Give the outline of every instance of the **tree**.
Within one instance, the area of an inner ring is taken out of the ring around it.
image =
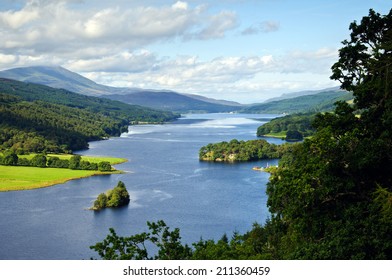
[[[286,141],[299,141],[303,140],[303,136],[299,131],[295,130],[288,130],[286,134]]]
[[[47,165],[47,160],[46,156],[45,156],[41,154],[37,154],[30,160],[31,166],[45,168]]]
[[[4,156],[2,160],[2,163],[3,165],[14,166],[18,164],[18,157],[15,153],[14,151],[9,150],[4,152]]]
[[[98,170],[102,172],[112,171],[110,170],[112,169],[111,166],[110,162],[104,161],[100,162],[98,164]]]
[[[97,252],[102,259],[117,260],[139,260],[154,259],[171,260],[190,259],[192,253],[190,248],[186,245],[181,244],[180,230],[177,228],[171,231],[164,221],[161,220],[157,222],[147,222],[149,231],[127,237],[118,236],[113,228],[110,229],[110,234],[101,242],[99,242],[92,246],[90,246],[91,249]],[[149,254],[147,248],[152,246],[147,245],[149,244],[154,245],[157,253],[151,257]]]
[[[79,155],[74,155],[70,158],[69,163],[69,169],[79,169],[81,160],[81,156]]]
[[[280,227],[283,233],[273,246],[281,248],[279,252],[280,258],[331,259],[372,259],[392,257],[392,242],[388,236],[392,230],[392,225],[388,223],[390,212],[384,210],[390,206],[389,199],[392,195],[392,142],[391,77],[392,47],[392,10],[388,15],[382,16],[370,9],[369,16],[363,18],[360,24],[355,22],[350,25],[351,32],[350,41],[343,41],[344,46],[340,51],[340,60],[332,67],[333,73],[332,78],[342,81],[342,88],[353,91],[354,99],[353,107],[344,102],[338,102],[335,112],[317,115],[313,125],[317,130],[312,139],[306,139],[302,145],[293,150],[293,154],[287,157],[284,164],[271,176],[267,189],[269,208],[276,223],[274,227]]]
[[[106,207],[107,201],[107,197],[105,193],[101,193],[101,195],[100,193],[94,203],[93,209],[96,210],[100,210]]]

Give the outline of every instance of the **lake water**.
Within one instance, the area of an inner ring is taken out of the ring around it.
[[[231,236],[234,231],[243,233],[250,229],[254,222],[263,223],[269,215],[266,205],[267,198],[265,192],[268,174],[251,170],[254,165],[277,164],[276,160],[249,163],[231,164],[198,162],[198,152],[200,147],[212,142],[229,141],[234,138],[241,140],[256,139],[256,131],[258,126],[276,116],[270,115],[220,114],[196,114],[185,116],[172,124],[131,126],[127,134],[105,141],[91,142],[89,150],[79,152],[85,155],[102,155],[127,158],[128,162],[116,167],[128,173],[122,174],[91,177],[37,190],[0,193],[0,259],[88,259],[97,255],[88,247],[103,240],[109,232],[108,228],[113,227],[119,235],[129,235],[148,230],[145,222],[163,220],[173,229],[179,226],[184,243],[192,243],[202,239],[218,239],[225,233]],[[131,196],[131,201],[128,207],[117,209],[107,209],[97,212],[87,210],[99,194],[115,186],[119,180],[124,182]],[[272,138],[267,140],[281,145],[282,140]]]

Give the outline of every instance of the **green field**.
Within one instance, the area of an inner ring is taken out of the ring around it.
[[[96,175],[115,174],[121,171],[104,172],[87,170],[75,170],[59,168],[42,168],[34,167],[12,166],[0,166],[0,191],[5,191],[26,190],[47,187],[63,183],[70,180],[78,179]],[[125,162],[125,159],[109,157],[92,157],[82,156],[82,159],[97,163],[103,161],[108,161],[112,164],[117,164]],[[47,155],[50,156],[56,156],[63,159],[68,159],[73,155]],[[26,156],[19,156],[24,157],[31,158],[35,155],[33,154]]]
[[[265,137],[279,138],[281,139],[286,137],[286,135],[287,131],[279,131],[281,132],[273,133],[272,132],[264,135],[261,135]]]

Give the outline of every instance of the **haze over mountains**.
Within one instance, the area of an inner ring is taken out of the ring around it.
[[[211,112],[234,111],[239,110],[242,105],[238,103],[205,98],[200,96],[180,94],[172,91],[160,90],[161,91],[132,88],[112,87],[98,84],[78,74],[61,67],[41,66],[16,68],[0,72],[0,77],[26,82],[41,84],[56,88],[62,88],[74,92],[86,95],[98,96],[120,101],[130,104],[139,105],[158,109],[182,112],[195,111]]]
[[[179,112],[229,112],[234,111],[248,113],[292,113],[308,111],[329,110],[337,100],[348,100],[352,98],[350,94],[337,88],[333,88],[316,91],[306,91],[284,94],[282,96],[268,100],[260,104],[255,104],[245,105],[230,101],[212,99],[203,96],[190,94],[184,94],[166,90],[152,90],[135,88],[115,87],[102,85],[62,67],[43,66],[28,67],[16,68],[3,71],[0,71],[0,77],[26,82],[46,85],[55,88],[60,88],[86,95],[102,97],[123,102],[128,104],[139,105],[164,110]]]

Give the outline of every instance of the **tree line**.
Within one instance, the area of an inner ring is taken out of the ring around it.
[[[48,167],[53,168],[64,168],[76,170],[97,170],[103,172],[111,171],[112,169],[110,162],[104,161],[97,163],[87,161],[82,159],[80,155],[75,155],[71,156],[69,160],[67,159],[61,159],[55,156],[46,156],[43,154],[39,154],[35,155],[30,159],[22,156],[18,156],[14,151],[8,150],[0,154],[0,165],[13,166],[27,166],[44,168]]]

